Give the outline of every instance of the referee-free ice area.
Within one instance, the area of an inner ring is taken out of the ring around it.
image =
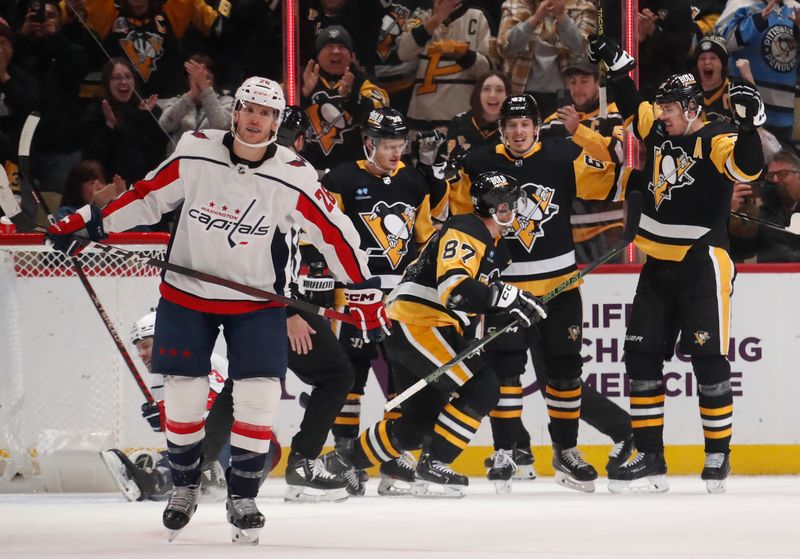
[[[283,479],[270,477],[263,487],[257,503],[268,519],[257,547],[232,545],[223,503],[201,504],[189,525],[171,545],[160,520],[164,502],[129,503],[116,494],[0,494],[0,558],[91,557],[151,559],[162,557],[210,558],[253,557],[288,559],[316,557],[352,559],[367,558],[582,558],[800,558],[800,476],[768,477],[730,477],[726,495],[708,495],[699,477],[670,477],[670,492],[660,495],[610,495],[604,478],[598,481],[596,494],[582,494],[557,486],[550,477],[515,483],[512,495],[497,496],[492,485],[483,479],[471,479],[467,497],[459,500],[378,497],[376,480],[370,480],[365,497],[329,504],[289,504],[282,501]]]

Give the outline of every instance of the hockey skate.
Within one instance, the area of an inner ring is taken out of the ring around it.
[[[351,496],[363,496],[365,493],[365,487],[353,465],[352,458],[352,448],[351,444],[338,446],[334,451],[328,453],[321,457],[323,465],[330,473],[346,480],[346,491]]]
[[[708,493],[713,494],[720,494],[726,492],[726,480],[730,473],[730,466],[729,453],[706,453],[705,463],[701,475],[701,479],[705,481]]]
[[[465,496],[465,490],[469,482],[467,477],[457,473],[446,463],[433,459],[429,453],[423,452],[416,469],[416,481],[412,488],[412,495],[419,497],[434,497],[461,498]]]
[[[590,493],[595,491],[594,481],[599,476],[593,466],[585,461],[577,447],[568,448],[564,448],[554,443],[553,448],[553,467],[555,471],[555,482],[568,488]]]
[[[378,488],[378,494],[384,496],[397,496],[410,495],[413,486],[416,480],[415,471],[416,461],[412,454],[405,452],[400,457],[388,462],[382,463],[380,467],[380,474],[381,478]]]
[[[136,501],[144,499],[141,489],[135,478],[136,474],[136,467],[124,453],[117,449],[112,449],[100,453],[102,459],[117,486],[128,501]]]
[[[348,498],[346,479],[335,475],[328,471],[320,459],[311,460],[302,456],[296,452],[292,452],[288,459],[285,475],[287,489],[284,495],[284,500],[288,502],[341,502]]]
[[[240,496],[232,495],[228,497],[226,505],[227,519],[231,526],[231,532],[232,542],[236,544],[257,545],[259,541],[260,532],[265,523],[265,518],[256,506],[254,498],[238,497]]]
[[[512,476],[512,480],[534,480],[537,476],[534,466],[535,459],[530,448],[528,447],[518,447],[513,449],[513,459],[516,465],[516,471]]]
[[[507,494],[511,492],[511,488],[512,478],[516,471],[517,467],[513,459],[513,451],[505,449],[497,449],[493,454],[491,458],[491,464],[487,471],[487,478],[494,483],[495,489],[497,494]]]
[[[169,541],[172,542],[180,532],[188,523],[197,508],[197,502],[200,490],[199,484],[195,485],[173,487],[169,500],[162,517],[163,524],[168,530]]]
[[[632,434],[621,441],[614,443],[610,452],[606,466],[606,472],[608,473],[617,470],[629,460],[634,450],[634,440]]]
[[[612,493],[665,493],[669,488],[666,478],[667,468],[663,453],[639,452],[635,458],[613,471],[608,472],[609,481],[608,490]]]

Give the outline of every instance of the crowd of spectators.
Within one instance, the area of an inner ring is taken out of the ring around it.
[[[34,110],[42,117],[32,144],[33,179],[49,199],[67,207],[92,198],[93,191],[111,184],[115,192],[142,178],[171,152],[182,133],[204,128],[226,129],[230,124],[233,91],[247,76],[260,75],[281,81],[284,61],[280,0],[0,0],[0,160],[16,183],[16,147],[25,118]],[[580,125],[595,129],[611,141],[621,139],[623,125],[612,103],[608,118],[597,120],[597,71],[584,62],[588,35],[597,31],[598,0],[299,0],[300,64],[299,101],[310,121],[303,155],[320,171],[363,157],[360,123],[371,108],[390,105],[407,116],[413,145],[408,157],[430,181],[433,201],[445,175],[458,167],[451,160],[471,146],[499,141],[495,123],[504,96],[523,91],[534,94],[544,117],[542,133],[581,138]],[[694,71],[705,92],[705,119],[729,119],[726,98],[729,79],[749,78],[759,87],[767,109],[767,121],[761,132],[771,171],[754,187],[737,186],[733,208],[785,225],[798,207],[800,162],[795,153],[800,134],[795,122],[798,75],[797,45],[800,4],[791,0],[639,0],[638,57],[641,92],[652,99],[660,82],[671,73]],[[781,238],[788,250],[770,250],[780,234],[733,223],[731,233],[736,257],[761,261],[800,261],[794,239]],[[605,34],[621,36],[621,1],[604,1]],[[619,222],[613,220],[596,240],[618,231]],[[607,216],[619,208],[594,208]],[[577,214],[595,210],[576,206]]]

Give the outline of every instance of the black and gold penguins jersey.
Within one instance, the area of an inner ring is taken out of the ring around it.
[[[730,110],[726,105],[726,99],[728,90],[730,83],[726,77],[721,85],[717,88],[703,92],[703,97],[704,111],[702,116],[704,121],[714,121],[719,120],[727,122],[731,122],[731,115]]]
[[[394,172],[385,176],[376,176],[367,170],[367,162],[363,160],[351,163],[343,163],[324,176],[321,182],[334,197],[338,206],[352,221],[361,238],[360,248],[368,254],[368,265],[372,275],[380,277],[382,288],[388,291],[396,286],[408,264],[414,260],[422,247],[434,233],[430,215],[429,196],[425,180],[417,170],[406,166],[401,162]]]
[[[650,256],[664,260],[681,261],[693,245],[698,244],[728,249],[727,223],[729,218],[732,181],[750,182],[760,175],[762,156],[757,134],[752,149],[734,149],[737,142],[737,133],[731,125],[720,121],[706,123],[696,132],[680,136],[667,136],[662,123],[656,119],[652,104],[643,100],[634,116],[634,133],[646,143],[649,157],[640,180],[634,181],[631,186],[642,190],[643,206],[636,246]]]
[[[417,259],[408,267],[400,283],[390,294],[387,300],[387,314],[391,319],[407,324],[431,327],[441,327],[454,326],[461,334],[468,323],[470,315],[486,312],[489,283],[499,278],[501,271],[510,263],[506,242],[500,237],[494,238],[479,217],[473,214],[465,214],[450,218],[428,244]]]
[[[528,153],[520,157],[512,156],[503,144],[478,148],[470,151],[465,158],[458,180],[450,184],[450,212],[456,214],[471,210],[472,204],[469,195],[471,179],[488,170],[496,170],[512,176],[520,182],[527,194],[526,206],[517,216],[507,236],[512,263],[503,274],[503,279],[539,297],[563,281],[577,269],[570,219],[572,211],[572,202],[575,197],[596,200],[621,200],[624,194],[618,166],[613,163],[594,159],[585,150],[567,139],[553,138],[543,142],[537,142]]]

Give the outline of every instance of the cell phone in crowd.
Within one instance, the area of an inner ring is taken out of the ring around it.
[[[39,23],[44,23],[46,20],[46,15],[45,4],[42,0],[38,0],[31,3],[30,10],[35,13],[33,20]]]
[[[573,105],[573,100],[570,93],[569,89],[558,89],[556,93],[557,108],[561,108],[567,106]]]

